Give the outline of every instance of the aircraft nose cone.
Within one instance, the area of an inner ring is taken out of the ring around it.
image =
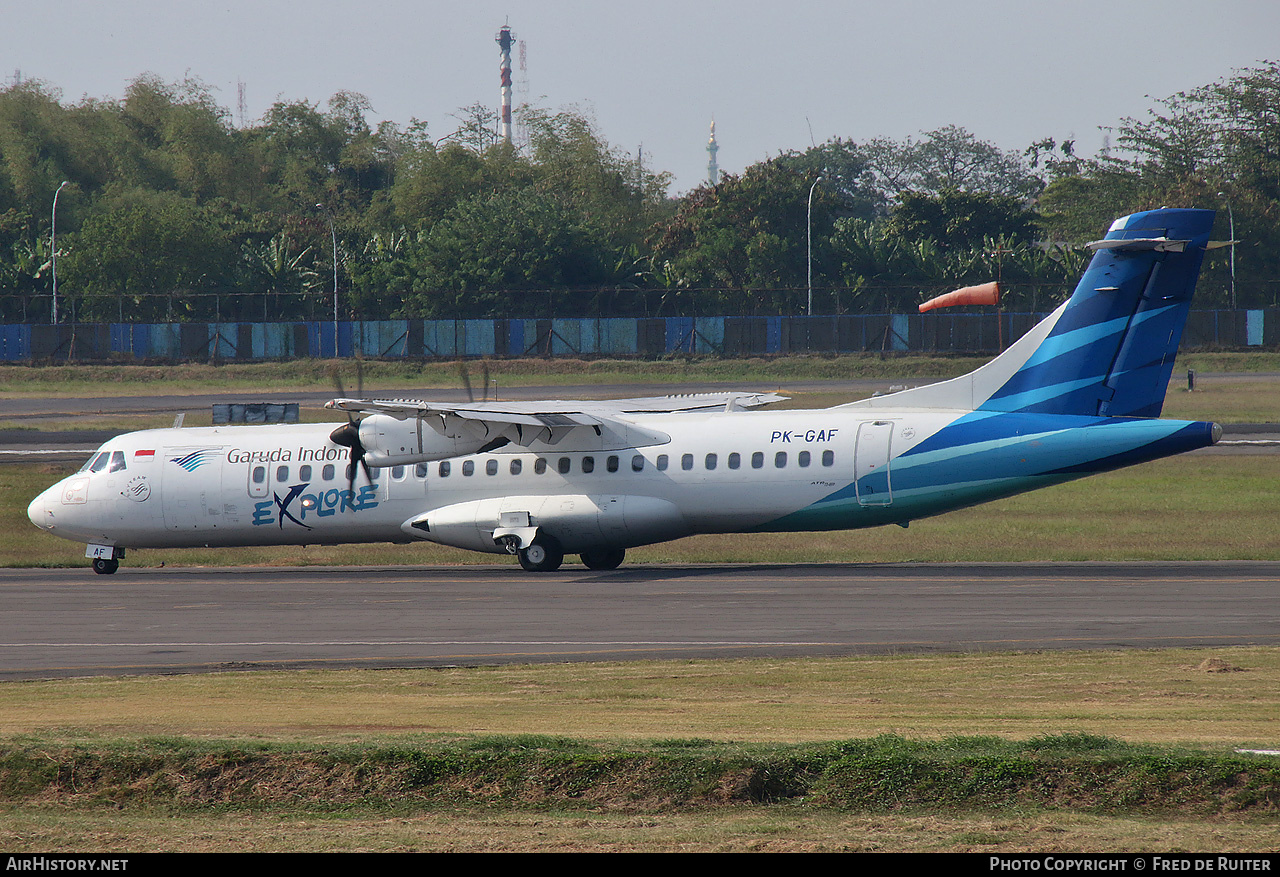
[[[52,523],[52,507],[49,501],[47,490],[34,499],[29,505],[27,511],[29,520],[37,527],[43,530],[51,529]]]

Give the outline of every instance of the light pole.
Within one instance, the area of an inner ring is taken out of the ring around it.
[[[333,213],[324,205],[317,203],[316,208],[323,211],[326,215],[329,221],[331,232],[333,264],[333,320],[334,342],[334,355],[335,359],[339,357],[338,325],[338,258],[336,240],[336,230]]]
[[[57,305],[57,285],[56,262],[57,253],[56,238],[56,214],[58,197],[63,188],[69,184],[64,180],[57,189],[53,198],[51,224],[51,254],[52,276],[52,292],[51,323],[56,324],[58,320]]]
[[[813,298],[812,273],[812,203],[814,190],[822,180],[820,174],[814,181],[809,191],[807,213],[807,240],[808,262],[808,295],[806,316],[812,316]]]
[[[1218,197],[1223,198],[1227,206],[1229,215],[1230,263],[1230,308],[1235,311],[1236,305],[1236,284],[1234,219],[1232,206],[1231,202],[1224,192],[1219,192]]]

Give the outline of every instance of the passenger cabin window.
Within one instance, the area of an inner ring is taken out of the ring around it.
[[[618,471],[619,465],[619,458],[615,455],[610,455],[606,461],[606,468],[608,472],[613,473]]]
[[[438,476],[442,478],[450,476],[451,468],[451,463],[448,461],[441,461],[438,465]]]
[[[414,470],[416,478],[424,479],[429,475],[429,466],[425,463],[417,463]]]
[[[570,472],[571,462],[569,457],[560,457],[557,466],[560,474],[567,474]]]
[[[776,468],[784,468],[787,463],[787,456],[786,452],[777,452],[775,455],[775,459],[774,463]]]
[[[638,472],[643,471],[645,459],[643,455],[637,454],[632,456],[631,467],[633,471]]]
[[[252,472],[252,480],[254,484],[261,484],[265,483],[266,477],[266,468],[263,466],[255,466]]]
[[[277,482],[286,482],[289,478],[289,466],[278,466],[276,472],[275,477]]]
[[[740,468],[741,460],[740,454],[736,452],[730,453],[727,459],[727,464],[730,469],[736,469]]]
[[[299,480],[304,481],[310,481],[312,476],[312,467],[308,465],[302,465],[299,470]]]
[[[764,453],[758,451],[753,453],[751,460],[752,468],[759,469],[763,467],[764,463]]]
[[[713,453],[708,453],[705,458],[705,468],[710,471],[716,469],[717,465],[717,455]]]
[[[590,473],[594,471],[594,458],[590,456],[585,456],[582,460],[582,469],[583,473]]]
[[[462,465],[462,475],[468,477],[474,474],[475,464],[473,460],[465,460]]]
[[[656,468],[660,471],[665,471],[668,467],[668,456],[665,454],[660,454],[656,460]]]
[[[514,458],[510,461],[509,468],[510,475],[519,475],[522,470],[522,461],[518,458]]]
[[[834,463],[834,452],[831,450],[825,450],[822,455],[822,465],[825,467],[831,467]]]
[[[351,484],[353,480],[356,480],[356,463],[347,463],[347,483]],[[370,484],[374,484],[383,470],[371,468],[364,473],[369,477]]]
[[[392,467],[391,472],[391,476],[394,480],[399,481],[403,480],[405,476],[405,467],[401,465]]]
[[[486,463],[486,474],[490,476],[496,475],[498,471],[499,465],[497,459],[489,459]]]
[[[322,470],[322,478],[326,481],[330,481],[334,479],[335,473],[335,466],[332,464],[326,464]]]
[[[810,464],[811,456],[809,451],[800,451],[797,456],[797,462],[800,467],[808,467]]]
[[[539,458],[541,457],[535,459],[534,466],[534,473],[538,475],[545,474],[547,467],[547,462],[545,458]]]
[[[693,467],[693,454],[684,454],[681,459],[681,466],[683,470],[691,470]]]

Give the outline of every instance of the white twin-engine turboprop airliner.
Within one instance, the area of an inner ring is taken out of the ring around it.
[[[39,528],[87,545],[96,572],[114,573],[127,548],[430,541],[483,552],[516,554],[526,571],[553,571],[572,553],[591,569],[617,568],[627,548],[703,533],[832,530],[898,524],[1096,473],[1212,445],[1221,433],[1216,423],[1158,420],[1213,220],[1211,210],[1162,209],[1130,215],[1114,222],[1070,299],[994,360],[967,376],[822,410],[748,410],[781,397],[765,394],[726,393],[596,402],[514,402],[473,404],[337,399],[328,406],[348,412],[348,424],[157,429],[131,433],[110,440],[75,474],[50,487],[29,505],[29,518]]]

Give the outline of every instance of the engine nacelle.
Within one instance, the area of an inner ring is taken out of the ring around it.
[[[505,444],[498,435],[490,435],[459,418],[434,418],[428,421],[415,417],[400,419],[386,414],[375,414],[364,417],[359,423],[359,436],[365,452],[364,460],[369,466],[377,468],[434,461],[475,453]]]
[[[418,515],[402,524],[402,530],[416,538],[476,551],[505,554],[504,538],[517,537],[524,548],[532,539],[532,531],[553,536],[568,554],[604,547],[626,548],[679,538],[692,533],[677,505],[665,500],[647,496],[619,495],[536,495],[499,497],[449,505]]]

